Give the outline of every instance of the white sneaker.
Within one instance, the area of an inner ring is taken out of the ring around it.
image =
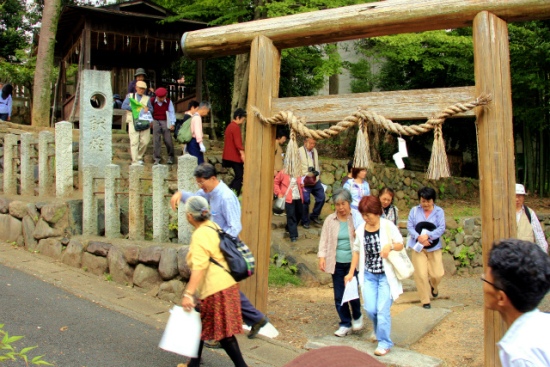
[[[338,337],[344,337],[349,334],[350,334],[352,330],[350,327],[346,327],[342,326],[336,331],[335,331],[334,335]]]
[[[362,329],[363,329],[363,317],[362,315],[359,319],[355,320],[352,319],[351,324],[352,322],[352,330],[354,331],[358,331]]]

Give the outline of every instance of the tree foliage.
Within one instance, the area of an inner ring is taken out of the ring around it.
[[[18,0],[0,0],[0,59],[12,60],[16,60],[16,50],[23,48],[27,41],[25,33],[29,28],[24,20],[25,8],[22,2]]]
[[[365,92],[373,88],[383,90],[398,90],[451,87],[474,85],[473,44],[471,28],[437,31],[381,37],[359,41],[357,50],[365,56],[358,62],[348,66],[354,79],[352,83],[354,92]],[[509,24],[509,31],[514,127],[516,138],[521,140],[522,154],[516,156],[519,182],[524,182],[530,190],[547,195],[549,191],[549,177],[550,167],[545,158],[549,156],[550,132],[550,21],[534,21],[532,22]],[[466,123],[453,121],[444,125],[444,133],[448,149],[460,152],[469,151],[476,162],[477,152],[475,130]],[[414,140],[429,149],[431,137],[420,136]],[[372,69],[379,69],[378,73],[372,73]]]

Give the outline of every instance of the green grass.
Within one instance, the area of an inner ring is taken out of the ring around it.
[[[437,203],[437,205],[441,206],[445,212],[445,216],[451,218],[474,217],[479,217],[481,214],[481,209],[479,203],[469,202],[464,201],[460,200],[443,200]]]
[[[268,282],[269,286],[280,287],[285,286],[289,284],[299,286],[301,285],[301,281],[297,275],[293,274],[291,270],[286,267],[278,267],[270,263]]]

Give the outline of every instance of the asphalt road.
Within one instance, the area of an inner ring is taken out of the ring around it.
[[[13,345],[19,349],[29,346],[39,346],[30,352],[30,356],[43,355],[45,360],[59,367],[174,367],[185,361],[185,358],[159,349],[158,344],[163,331],[91,302],[77,297],[52,285],[19,271],[0,264],[0,324],[5,324],[4,328],[10,335],[21,335],[25,338]],[[227,356],[205,350],[203,354],[203,366],[208,367],[232,366],[231,362]],[[8,362],[2,366],[25,366],[24,362]]]

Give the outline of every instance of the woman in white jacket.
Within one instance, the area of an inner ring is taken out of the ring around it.
[[[365,309],[374,326],[374,334],[370,336],[372,341],[379,341],[374,355],[381,356],[387,355],[393,345],[390,337],[391,327],[391,320],[390,309],[392,302],[398,298],[403,292],[401,282],[397,279],[392,266],[387,260],[390,251],[398,251],[403,249],[403,239],[397,227],[390,221],[380,217],[383,211],[380,199],[372,195],[361,198],[358,209],[366,223],[357,228],[353,249],[353,254],[350,273],[345,278],[346,283],[352,279],[353,273],[358,264],[359,269],[358,278],[362,288],[363,301]]]

